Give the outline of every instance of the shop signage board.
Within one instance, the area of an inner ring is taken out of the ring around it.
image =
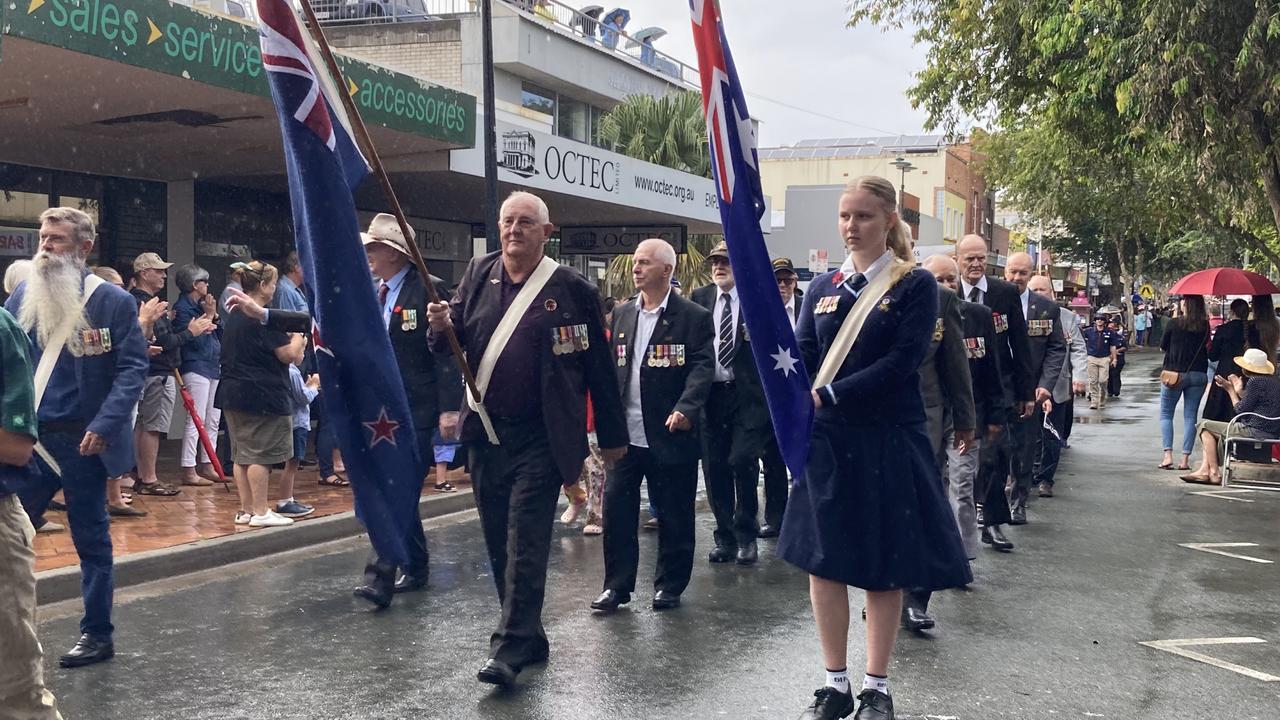
[[[257,27],[243,20],[212,14],[163,0],[5,0],[3,33],[16,37],[244,93],[271,97],[262,63]],[[472,96],[339,54],[337,58],[345,77],[346,91],[355,99],[366,121],[393,129],[464,146],[474,143],[476,101]]]
[[[27,228],[0,227],[0,257],[20,257],[29,258],[33,256],[38,242],[38,230]]]
[[[608,255],[631,254],[640,242],[649,238],[660,238],[670,243],[679,254],[687,251],[687,227],[682,225],[633,225],[629,226],[565,226],[560,228],[560,255],[584,254],[595,255]]]
[[[720,217],[716,192],[712,180],[621,155],[586,144],[498,120],[496,124],[498,171],[498,181],[539,189],[702,221],[719,225]],[[449,168],[453,171],[479,177],[485,176],[483,142],[476,142],[468,149],[451,151]]]

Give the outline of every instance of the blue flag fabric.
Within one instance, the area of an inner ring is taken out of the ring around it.
[[[760,180],[754,131],[725,35],[717,4],[712,0],[690,0],[694,38],[697,50],[709,142],[723,228],[744,317],[782,455],[794,478],[801,478],[807,458],[813,414],[809,376],[803,364],[794,333],[776,285],[768,250],[759,224],[766,207]]]
[[[334,429],[354,495],[356,514],[368,531],[373,548],[384,561],[405,565],[409,560],[405,542],[410,524],[420,522],[418,511],[423,471],[406,395],[374,291],[360,234],[352,192],[369,173],[369,166],[354,141],[335,90],[322,63],[318,61],[288,0],[257,0],[263,62],[281,124],[296,243],[306,279],[313,289],[314,340],[327,418]]]

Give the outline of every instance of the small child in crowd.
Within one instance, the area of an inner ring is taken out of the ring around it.
[[[281,499],[277,505],[276,512],[285,517],[298,518],[313,514],[315,507],[299,502],[293,497],[294,481],[301,462],[306,453],[308,436],[310,431],[310,404],[320,392],[320,377],[318,373],[313,375],[304,382],[298,365],[290,363],[289,368],[292,409],[293,456],[286,463],[281,479]]]

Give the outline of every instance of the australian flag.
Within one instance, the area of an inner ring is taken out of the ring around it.
[[[707,130],[723,228],[739,298],[782,455],[794,478],[801,476],[807,458],[813,410],[808,374],[802,362],[795,337],[778,291],[768,250],[759,224],[766,207],[760,179],[754,132],[715,0],[690,0],[693,34],[698,57]]]
[[[411,523],[419,523],[418,506],[422,480],[422,466],[406,397],[370,277],[352,194],[371,169],[355,143],[336,88],[301,27],[289,0],[257,0],[262,57],[281,125],[296,242],[305,277],[313,290],[314,336],[327,420],[332,423],[351,483],[357,516],[367,529],[375,551],[385,561],[404,566],[409,561],[404,541]]]

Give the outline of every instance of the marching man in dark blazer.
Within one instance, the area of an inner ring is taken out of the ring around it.
[[[1017,288],[1012,283],[985,275],[988,248],[985,240],[979,235],[967,235],[957,245],[956,253],[961,272],[960,295],[968,301],[986,306],[991,314],[996,334],[995,353],[999,367],[1008,380],[1006,387],[1009,392],[1003,407],[995,409],[992,414],[1005,414],[998,424],[1006,426],[1015,419],[1032,414],[1035,399],[1026,322]],[[975,497],[982,505],[982,540],[1000,551],[1012,550],[1013,546],[1002,533],[1001,526],[1010,523],[1011,515],[1004,489],[1011,467],[1008,433],[1004,432],[984,443],[980,455],[980,465]]]
[[[764,524],[760,527],[759,537],[764,538],[778,537],[790,489],[790,477],[774,434],[762,459],[765,507],[764,512]],[[802,299],[797,291],[798,275],[790,258],[780,256],[772,261],[776,283],[793,331],[798,320]]]
[[[545,243],[554,228],[544,201],[528,192],[514,192],[505,200],[500,211],[501,251],[472,259],[450,303],[431,303],[427,309],[432,349],[448,354],[447,328],[453,327],[482,394],[479,403],[467,396],[460,413],[461,440],[467,447],[475,497],[502,612],[490,644],[490,658],[477,674],[479,681],[510,687],[523,667],[548,659],[549,643],[541,620],[552,531],[561,485],[577,480],[587,453],[586,402],[590,391],[599,446],[607,468],[624,456],[629,440],[612,357],[605,336],[599,291],[580,274],[544,256]]]
[[[18,287],[5,304],[31,338],[31,359],[37,369],[38,474],[17,494],[30,517],[40,517],[59,488],[64,494],[72,542],[79,558],[84,613],[80,623],[81,636],[72,649],[59,659],[63,668],[83,666],[111,659],[114,654],[112,612],[114,583],[112,545],[106,501],[106,480],[128,472],[133,442],[132,411],[139,400],[149,365],[134,297],[90,273],[85,262],[96,240],[93,219],[78,209],[61,207],[45,210],[40,217],[39,244],[30,278]],[[38,379],[46,363],[53,363],[44,388]]]
[[[461,381],[451,359],[447,357],[437,359],[428,344],[426,314],[428,295],[424,280],[413,261],[407,241],[394,215],[380,213],[374,217],[362,239],[375,281],[377,295],[411,412],[421,463],[414,477],[419,487],[433,464],[432,435],[439,424],[441,409],[456,409],[461,401]],[[396,577],[396,568],[371,554],[365,569],[365,583],[355,589],[356,595],[380,607],[388,607],[393,593],[417,591],[426,587],[429,573],[429,554],[423,526],[419,523],[411,526],[406,545],[411,557],[410,564],[400,569],[400,578]],[[447,289],[439,278],[432,276],[426,279],[435,285],[439,297],[448,300]],[[451,433],[456,429],[440,427],[442,432]]]
[[[964,339],[960,300],[953,289],[956,277],[955,262],[947,256],[933,255],[923,261],[922,268],[934,274],[938,281],[939,309],[930,344],[919,370],[921,393],[925,402],[926,428],[942,479],[947,485],[948,494],[967,552],[970,546],[967,536],[977,534],[973,513],[972,475],[965,475],[965,467],[949,467],[950,451],[954,449],[964,456],[973,447],[975,436],[975,401]],[[901,624],[906,630],[919,631],[933,628],[937,623],[927,612],[931,592],[916,588],[904,593]],[[946,284],[939,270],[949,265],[951,284]]]
[[[693,290],[692,300],[712,312],[715,362],[713,382],[706,406],[706,420],[702,430],[703,468],[708,500],[716,520],[715,545],[708,558],[711,563],[735,562],[744,566],[757,562],[759,459],[768,443],[773,442],[771,421],[751,349],[725,242],[721,241],[708,256],[712,269],[713,284]]]
[[[1016,286],[1020,294],[1020,306],[1026,321],[1035,400],[1035,405],[1031,413],[1024,412],[1010,427],[1013,487],[1010,499],[1012,525],[1026,524],[1026,506],[1033,480],[1033,470],[1039,447],[1039,441],[1045,414],[1052,411],[1053,391],[1058,382],[1067,353],[1060,317],[1060,309],[1054,301],[1032,292],[1027,288],[1033,271],[1031,256],[1024,252],[1011,254],[1006,264],[1005,277]]]
[[[603,592],[590,604],[593,610],[609,612],[630,601],[635,585],[639,558],[638,525],[641,480],[648,480],[650,502],[657,508],[659,549],[652,606],[657,611],[677,607],[691,576],[695,539],[694,511],[700,450],[698,430],[713,372],[711,316],[708,310],[672,292],[671,279],[677,257],[671,245],[662,239],[648,239],[638,244],[633,261],[633,275],[639,295],[614,309],[610,353],[616,360],[616,375],[624,406],[630,443],[625,456],[607,473],[604,494],[604,539],[605,575]]]

